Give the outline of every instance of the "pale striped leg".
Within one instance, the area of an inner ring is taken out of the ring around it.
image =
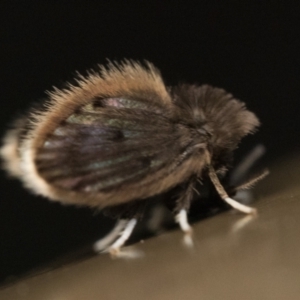
[[[184,233],[189,234],[191,233],[192,229],[189,223],[188,222],[187,215],[187,211],[185,209],[181,209],[179,213],[175,216],[175,220],[177,224],[178,223],[181,229]]]
[[[137,219],[130,219],[121,234],[119,238],[114,242],[112,246],[109,247],[108,251],[111,255],[118,256],[120,249],[125,243],[129,238],[133,231],[133,230],[137,223]]]
[[[179,225],[181,229],[184,233],[183,241],[184,245],[190,248],[194,245],[192,237],[192,228],[188,222],[187,213],[188,212],[184,209],[181,209],[179,213],[175,216],[175,220]]]
[[[116,225],[110,233],[103,238],[98,241],[94,244],[94,250],[97,252],[110,252],[110,253],[115,255],[119,252],[121,247],[123,246],[130,236],[138,220],[134,219],[128,220],[122,219],[118,221]]]

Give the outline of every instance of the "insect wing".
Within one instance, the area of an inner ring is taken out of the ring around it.
[[[43,147],[38,151],[35,162],[39,173],[47,182],[57,187],[78,192],[92,193],[105,192],[119,188],[131,182],[137,182],[154,174],[159,170],[170,164],[181,151],[176,144],[177,135],[176,128],[164,115],[163,109],[142,101],[119,98],[110,98],[108,99],[97,99],[90,104],[84,106],[75,112],[50,135],[45,142]]]

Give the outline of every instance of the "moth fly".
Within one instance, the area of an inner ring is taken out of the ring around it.
[[[167,191],[174,187],[180,187],[181,191],[172,208],[176,220],[184,232],[190,234],[191,228],[187,219],[187,215],[195,188],[196,182],[206,177],[210,178],[220,197],[235,209],[247,214],[255,213],[255,209],[242,204],[229,197],[219,180],[226,172],[230,164],[233,151],[244,136],[254,132],[259,125],[257,117],[246,108],[244,104],[222,89],[206,85],[201,86],[184,84],[171,87],[165,86],[159,71],[148,61],[145,66],[133,61],[125,61],[121,64],[109,63],[107,67],[101,66],[99,71],[90,73],[87,77],[79,76],[76,85],[69,85],[66,89],[60,90],[56,89],[49,94],[49,98],[42,108],[32,110],[29,115],[18,120],[7,134],[1,152],[5,168],[11,175],[20,179],[28,189],[35,193],[65,204],[83,205],[102,209],[111,215],[119,218],[115,229],[106,237],[94,245],[98,251],[105,250],[116,254],[129,237],[147,202],[153,196]]]

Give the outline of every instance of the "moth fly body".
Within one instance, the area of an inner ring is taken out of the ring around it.
[[[18,120],[6,134],[1,151],[4,167],[10,175],[19,178],[28,189],[37,194],[61,203],[87,206],[102,209],[106,213],[119,219],[116,230],[95,244],[95,250],[116,254],[129,237],[151,197],[165,192],[175,187],[180,187],[181,191],[172,208],[176,220],[184,232],[191,234],[191,228],[187,220],[187,215],[197,182],[203,178],[210,178],[221,198],[234,208],[245,213],[254,213],[255,209],[242,204],[230,198],[220,182],[219,177],[224,175],[230,165],[233,152],[242,138],[248,134],[253,133],[259,125],[257,117],[245,107],[244,103],[236,99],[224,90],[207,85],[198,86],[185,84],[169,87],[165,85],[159,71],[149,61],[144,65],[137,62],[127,60],[119,64],[110,63],[87,75],[78,77],[76,86],[70,85],[63,90],[56,89],[50,93],[47,101],[42,108],[32,110],[28,116]]]

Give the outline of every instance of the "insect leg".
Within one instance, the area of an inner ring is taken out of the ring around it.
[[[113,256],[118,256],[120,253],[120,248],[123,246],[130,236],[138,220],[134,218],[129,220],[121,219],[119,220],[113,230],[106,236],[98,241],[94,244],[94,250],[97,252],[108,252]]]
[[[187,213],[190,207],[190,205],[195,189],[194,187],[197,181],[197,177],[195,176],[190,179],[186,187],[179,198],[178,197],[177,202],[174,210],[175,214],[175,222],[178,223],[181,229],[184,233],[183,241],[186,247],[191,247],[193,246],[192,232],[192,228],[188,221]]]
[[[134,218],[129,220],[128,221],[124,229],[121,233],[118,239],[109,247],[108,251],[111,255],[116,256],[120,253],[120,249],[125,243],[129,238],[132,233],[133,230],[136,225],[137,221],[138,220]]]
[[[181,209],[179,213],[175,216],[175,220],[177,224],[178,223],[182,231],[186,234],[191,234],[192,230],[192,229],[189,223],[188,224],[187,211],[186,209]]]
[[[212,166],[209,166],[209,176],[217,191],[222,199],[235,209],[244,213],[250,214],[254,214],[257,212],[256,209],[242,204],[235,200],[229,197],[227,193],[221,184]]]
[[[96,242],[94,244],[93,248],[95,252],[105,252],[109,247],[117,238],[119,236],[126,226],[128,222],[128,220],[126,219],[119,219],[116,224],[114,228],[103,238],[102,238]]]
[[[175,215],[175,220],[179,225],[181,229],[184,233],[183,241],[184,245],[190,248],[194,246],[192,235],[192,228],[188,221],[187,214],[187,210],[185,209],[181,209],[177,215]]]

